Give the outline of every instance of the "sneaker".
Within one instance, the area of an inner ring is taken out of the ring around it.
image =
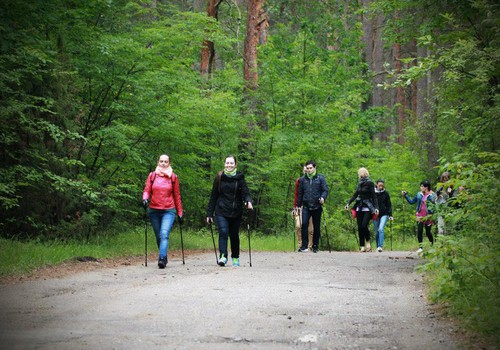
[[[370,252],[371,251],[371,247],[370,242],[367,242],[366,245],[366,252]]]
[[[313,253],[317,253],[319,251],[318,247],[313,247],[312,249]]]
[[[239,258],[232,258],[232,265],[235,266],[240,266]]]
[[[298,252],[307,252],[310,250],[307,248],[299,248]]]
[[[360,252],[365,252],[365,250],[366,252],[365,247],[360,247]]]
[[[415,252],[418,253],[422,253],[423,252],[423,248],[421,247]]]
[[[165,258],[160,258],[158,261],[158,266],[160,269],[164,269],[166,267],[167,263],[167,259]]]
[[[221,266],[225,266],[227,262],[227,258],[225,256],[221,256],[218,261],[218,265]]]
[[[382,247],[377,247],[377,252],[382,252],[383,251]]]

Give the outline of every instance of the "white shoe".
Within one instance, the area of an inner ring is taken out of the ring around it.
[[[377,252],[382,252],[383,251],[382,247],[378,247],[377,250]]]
[[[360,247],[360,252],[365,252],[365,250],[366,252],[365,247]]]
[[[225,256],[221,256],[218,261],[218,265],[221,266],[225,266],[227,262],[227,258]]]
[[[416,252],[416,253],[420,253],[423,252],[423,248],[420,247]]]

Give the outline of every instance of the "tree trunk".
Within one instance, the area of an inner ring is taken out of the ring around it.
[[[258,46],[262,28],[267,27],[267,17],[264,16],[264,11],[262,10],[262,6],[265,0],[247,0],[247,16],[246,33],[244,51],[244,77],[247,90],[253,91],[257,89],[258,85]]]
[[[213,42],[209,40],[204,40],[201,51],[200,72],[201,76],[206,78],[210,76],[213,71],[215,52],[215,47]],[[217,20],[218,18],[218,8],[220,4],[223,0],[208,0],[207,13],[208,16]]]
[[[404,89],[402,86],[398,86],[396,90],[396,99],[398,120],[397,121],[397,132],[398,138],[397,140],[399,144],[403,144],[404,140],[403,135],[404,126],[405,122],[405,100]],[[401,55],[401,47],[399,43],[395,43],[393,46],[394,54],[394,58],[395,70],[397,75],[401,73],[402,68]]]

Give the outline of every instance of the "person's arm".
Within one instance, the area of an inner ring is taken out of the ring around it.
[[[402,192],[404,197],[410,205],[411,204],[415,204],[417,202],[418,198],[418,193],[412,198],[410,198],[410,197],[406,191],[404,191]]]
[[[377,196],[375,190],[375,185],[371,180],[370,183],[370,193],[372,200],[372,202],[374,206],[377,213],[379,209]]]
[[[322,204],[325,202],[329,192],[329,189],[326,180],[322,175],[320,179],[321,187],[321,192],[320,203]]]
[[[389,193],[387,191],[386,193],[386,207],[388,215],[388,216],[392,218],[392,204]]]
[[[206,213],[207,223],[211,223],[212,222],[216,204],[219,196],[219,192],[218,185],[217,176],[216,176],[213,182],[212,190],[211,193],[208,204]]]
[[[152,184],[151,177],[153,173],[151,171],[148,176],[146,180],[145,185],[143,191],[142,199],[145,200],[150,200],[151,194]]]
[[[252,200],[246,181],[244,177],[242,177],[241,182],[241,189],[242,199],[245,204],[247,209],[252,210],[253,208]]]
[[[294,209],[298,207],[297,205],[298,201],[298,197],[299,185],[300,178],[299,178],[297,179],[296,179],[295,183],[294,196],[294,200],[293,205]]]
[[[172,178],[173,180],[175,175],[175,177],[173,189],[173,197],[176,210],[179,217],[183,217],[183,213],[182,200],[181,196],[180,189],[179,179],[177,175],[173,174],[172,173]]]
[[[302,178],[299,179],[299,184],[297,200],[297,207],[302,207],[303,203],[303,195],[304,193],[303,182]]]

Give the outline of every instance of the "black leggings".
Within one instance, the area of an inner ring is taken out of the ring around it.
[[[431,245],[433,244],[434,240],[433,236],[431,232],[432,224],[426,224],[425,222],[419,221],[417,224],[417,232],[418,244],[419,242],[420,246],[423,241],[423,229],[425,225],[425,230],[427,238],[428,238],[431,243]]]
[[[365,245],[365,241],[370,242],[370,233],[368,228],[369,222],[371,218],[371,213],[368,211],[358,211],[356,215],[358,228],[359,240],[360,246],[364,246]]]

